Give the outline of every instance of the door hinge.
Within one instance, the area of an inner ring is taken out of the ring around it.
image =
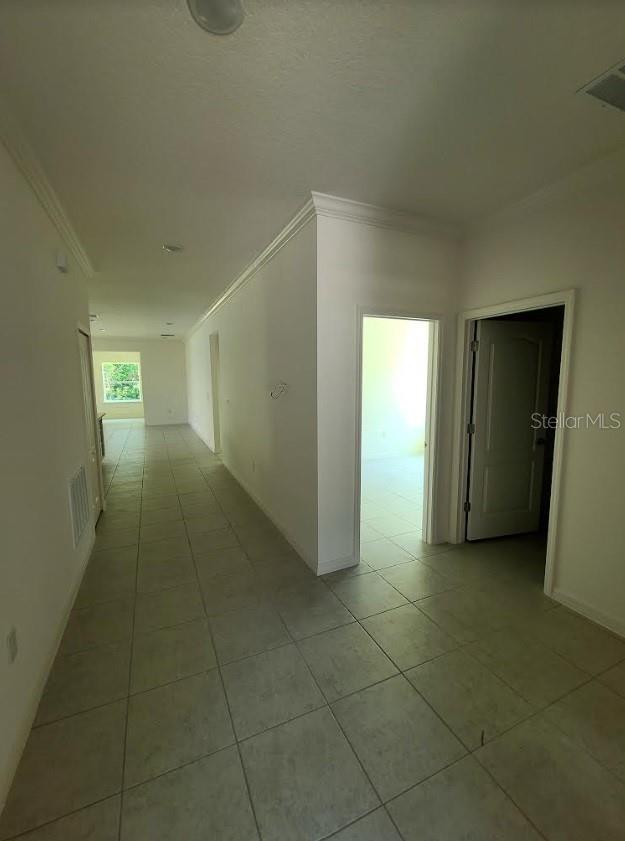
[[[470,512],[471,508],[471,503],[468,501],[467,500],[464,504],[464,512]]]
[[[468,423],[467,426],[467,434],[471,435],[475,434],[475,424],[473,423]]]
[[[470,343],[470,351],[474,353],[478,351],[479,347],[479,340],[472,340]]]

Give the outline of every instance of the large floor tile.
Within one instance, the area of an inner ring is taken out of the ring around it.
[[[147,631],[179,624],[203,617],[204,610],[199,589],[195,583],[147,594],[138,594],[135,613],[135,632]]]
[[[403,606],[363,620],[362,625],[397,666],[400,670],[405,670],[438,656],[457,647],[458,643],[410,603]]]
[[[223,670],[223,678],[236,734],[239,739],[246,738],[304,713],[309,712],[325,704],[325,700],[318,688],[305,662],[294,645],[286,645],[225,666]]]
[[[74,608],[80,608],[128,596],[134,593],[136,583],[137,547],[126,547],[119,549],[112,549],[94,553],[89,561],[74,604]]]
[[[128,677],[130,661],[130,640],[122,642],[109,644],[79,653],[57,657],[51,670],[39,707],[35,721],[36,726],[124,698],[128,695]]]
[[[240,546],[233,530],[229,528],[221,528],[210,532],[189,534],[189,538],[194,556],[199,557],[207,553],[211,553],[221,549]]]
[[[533,621],[524,624],[523,632],[531,635],[586,672],[597,675],[625,659],[625,642],[580,616],[573,613],[565,608],[558,608],[547,612]]]
[[[625,699],[598,682],[591,682],[575,690],[545,710],[545,718],[565,733],[575,742],[605,765],[614,768],[625,762]]]
[[[187,531],[189,535],[195,535],[208,533],[228,527],[228,522],[222,513],[218,512],[213,513],[207,513],[201,516],[191,517],[185,514],[185,522]]]
[[[210,622],[218,658],[221,663],[227,663],[274,648],[290,641],[289,636],[282,621],[272,606],[265,605],[258,607],[246,608],[211,617]]]
[[[142,521],[140,533],[140,540],[142,544],[148,543],[158,540],[182,538],[186,539],[186,529],[183,520],[162,520],[149,524]]]
[[[126,701],[120,701],[113,704],[73,716],[35,729],[31,732],[0,820],[0,839],[8,838],[118,793],[121,787]]]
[[[353,622],[353,616],[325,584],[319,581],[313,580],[303,584],[287,587],[274,596],[275,605],[289,631],[294,638],[301,639],[313,634]]]
[[[115,796],[80,810],[46,825],[40,828],[19,836],[19,841],[118,841],[120,804],[121,797]]]
[[[421,694],[468,748],[472,750],[533,713],[532,707],[494,674],[463,650],[453,651],[410,670],[406,676]]]
[[[129,638],[132,634],[134,606],[134,598],[127,597],[120,599],[73,610],[68,621],[59,650],[60,655],[72,654],[92,648],[96,646],[119,641]]]
[[[95,550],[98,551],[117,548],[121,548],[136,545],[139,541],[139,526],[133,528],[111,529],[102,530],[98,528],[95,544]]]
[[[420,530],[416,530],[408,534],[404,534],[394,537],[393,541],[399,546],[415,558],[423,558],[449,551],[452,547],[448,544],[444,543],[440,544],[429,544],[422,540],[422,534]]]
[[[161,562],[169,559],[190,556],[190,549],[186,536],[175,537],[163,539],[148,543],[141,544],[139,548],[139,562]]]
[[[128,726],[124,782],[126,787],[132,786],[234,743],[234,738],[222,686],[217,669],[209,672],[184,679],[131,697],[128,710]]]
[[[452,589],[456,586],[456,582],[449,578],[441,575],[419,561],[410,562],[381,570],[380,575],[411,602]]]
[[[269,730],[242,743],[241,750],[256,813],[264,841],[309,841],[323,838],[374,808],[378,801],[350,747],[329,710],[324,708]]]
[[[132,693],[142,691],[211,669],[217,665],[207,621],[202,619],[183,624],[136,635],[134,643],[130,687]]]
[[[333,703],[333,710],[383,803],[466,754],[465,748],[435,714],[403,676],[399,675]]]
[[[299,647],[327,699],[331,702],[343,696],[385,679],[397,673],[397,669],[383,652],[359,624],[352,624],[305,639],[299,643]]]
[[[387,807],[406,841],[495,841],[539,841],[541,837],[514,804],[501,790],[478,764],[473,757],[466,757],[395,799]]]
[[[208,616],[213,616],[235,610],[260,606],[267,602],[266,595],[258,580],[254,574],[246,571],[231,574],[227,573],[206,577],[198,566],[201,587]]]
[[[256,841],[258,836],[238,753],[236,747],[230,747],[125,792],[120,841],[227,841]]]
[[[468,647],[468,651],[484,665],[497,675],[528,702],[537,708],[546,706],[590,679],[588,675],[539,643],[535,643],[513,630],[503,630],[490,635]]]
[[[229,547],[194,556],[199,578],[204,579],[208,579],[216,575],[224,574],[249,573],[253,571],[249,560],[242,547]]]
[[[460,642],[471,642],[512,623],[500,609],[495,601],[467,588],[452,590],[419,600],[417,604],[418,608]]]
[[[625,698],[625,662],[623,662],[600,675],[598,679],[605,685]]]
[[[178,512],[180,509],[180,505],[178,497],[175,493],[171,493],[158,496],[149,496],[143,498],[141,504],[142,512],[160,511],[170,509]]]
[[[368,564],[374,569],[379,569],[403,563],[409,562],[414,560],[413,556],[389,539],[385,538],[381,540],[371,541],[366,543],[361,546],[361,560]]]
[[[477,758],[524,813],[549,841],[623,841],[625,822],[625,786],[610,772],[584,751],[578,748],[568,737],[540,718],[534,718],[520,724],[476,752]]]
[[[388,539],[398,535],[402,535],[414,531],[414,524],[406,519],[389,512],[388,514],[384,514],[372,518],[367,521],[367,525]]]
[[[384,808],[379,808],[331,836],[332,841],[402,841],[389,816]]]
[[[156,558],[152,559],[140,558],[138,563],[137,588],[138,593],[147,593],[191,583],[195,583],[197,579],[195,566],[192,558],[188,555],[163,559]]]
[[[367,574],[349,577],[335,584],[330,585],[333,591],[356,618],[360,619],[407,604],[406,598],[375,572]]]

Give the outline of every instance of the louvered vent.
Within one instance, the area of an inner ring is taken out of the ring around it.
[[[73,538],[74,546],[77,546],[83,533],[89,519],[90,514],[89,505],[89,499],[85,466],[82,465],[71,480],[69,487],[70,506],[73,532]]]
[[[585,93],[597,99],[603,104],[625,112],[625,67],[622,62],[620,65],[611,69],[582,88],[580,92]]]

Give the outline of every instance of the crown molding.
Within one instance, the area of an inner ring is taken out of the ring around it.
[[[229,300],[253,278],[257,272],[277,254],[281,248],[313,218],[320,216],[345,220],[376,227],[414,233],[426,233],[453,236],[458,234],[458,227],[445,223],[441,223],[424,217],[380,207],[313,191],[311,197],[263,251],[255,258],[187,332],[186,338],[190,337],[203,323]]]
[[[311,198],[304,205],[269,244],[243,271],[191,328],[186,335],[188,339],[200,326],[203,322],[220,308],[252,279],[258,271],[272,259],[288,242],[294,236],[315,216],[315,207]]]
[[[451,236],[457,235],[459,231],[458,227],[450,223],[411,213],[391,209],[314,191],[311,193],[316,215],[333,218],[369,225],[375,227],[413,233],[424,233],[439,234]]]
[[[19,125],[12,115],[3,98],[0,102],[0,138],[19,169],[22,173],[63,240],[85,275],[90,278],[94,273],[94,268],[83,246],[57,195]]]

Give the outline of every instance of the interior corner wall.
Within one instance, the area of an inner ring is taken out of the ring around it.
[[[93,338],[93,351],[130,351],[139,352],[141,356],[141,372],[144,416],[146,425],[160,425],[183,424],[187,422],[187,398],[185,346],[182,341],[163,339]]]
[[[89,326],[86,285],[79,267],[69,255],[67,275],[57,272],[56,253],[67,249],[31,189],[0,142],[0,235],[3,259],[3,297],[0,315],[0,365],[4,406],[0,444],[0,533],[2,537],[0,568],[0,755],[0,812],[37,709],[37,705],[94,541],[93,523],[86,529],[78,546],[74,548],[67,484],[80,466],[87,463],[87,445],[77,324]],[[18,652],[16,660],[9,666],[5,641],[12,627],[17,630]]]
[[[121,419],[144,418],[143,400],[124,402],[105,402],[104,397],[104,388],[102,367],[106,362],[129,363],[138,363],[141,371],[141,362],[140,353],[133,351],[113,351],[93,350],[94,391],[95,389],[97,411],[105,414],[107,419]]]
[[[622,372],[625,355],[625,304],[623,220],[625,216],[625,155],[619,154],[587,167],[541,195],[490,221],[468,241],[465,253],[464,309],[481,307],[575,287],[577,291],[574,320],[567,414],[577,416],[622,412],[622,428],[603,431],[597,427],[569,429],[564,432],[564,456],[558,520],[554,597],[625,636],[625,519],[623,515],[623,469],[625,465],[625,379]]]
[[[455,316],[458,294],[458,247],[453,236],[437,232],[404,232],[321,215],[317,221],[317,332],[318,509],[319,570],[325,572],[355,564],[360,556],[354,538],[354,522],[356,503],[357,372],[358,368],[357,327],[360,307],[391,314],[439,316],[441,324],[440,349],[440,392],[436,465],[436,506],[435,541],[445,541],[448,535],[450,453],[444,442],[450,440],[454,352]]]
[[[210,356],[210,335],[217,332],[219,337],[219,357],[221,456],[225,465],[262,508],[311,567],[317,568],[316,384],[316,235],[312,218],[276,252],[257,272],[198,327],[187,340],[187,358],[190,424],[211,449],[214,443]],[[272,399],[270,392],[279,381],[287,384],[287,391],[277,399]]]

